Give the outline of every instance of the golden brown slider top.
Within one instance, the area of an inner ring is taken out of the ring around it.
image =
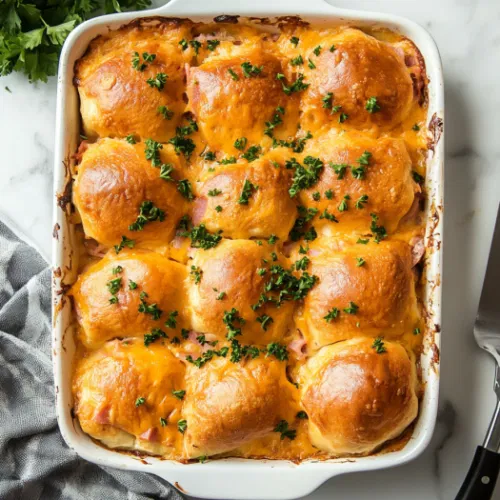
[[[184,211],[188,201],[179,193],[177,181],[184,179],[182,169],[176,156],[168,145],[158,150],[158,166],[154,167],[151,160],[146,158],[148,150],[153,150],[145,143],[130,144],[123,140],[113,139],[103,139],[94,144],[90,144],[83,153],[73,187],[73,201],[81,217],[85,234],[108,247],[119,244],[124,236],[146,246],[156,243],[167,244],[173,237],[176,226]],[[170,167],[174,167],[168,177],[160,177]]]
[[[412,163],[402,140],[389,138],[372,139],[366,135],[354,132],[339,134],[333,131],[324,135],[317,135],[307,145],[304,153],[322,159],[324,167],[316,184],[310,188],[300,192],[300,202],[308,208],[318,209],[318,213],[314,221],[314,226],[328,225],[332,232],[355,232],[363,234],[371,232],[372,212],[378,217],[377,225],[383,225],[389,234],[395,231],[401,218],[411,209],[416,193],[421,190],[412,177]],[[331,221],[331,215],[339,222]]]
[[[172,391],[184,391],[184,365],[172,355],[167,347],[156,342],[146,347],[141,339],[112,340],[98,350],[80,359],[76,367],[73,382],[73,391],[75,402],[75,411],[83,431],[112,448],[136,449],[155,454],[163,454],[175,451],[182,439],[182,435],[177,428],[177,423],[181,418],[181,392],[176,392],[177,396]]]
[[[184,67],[189,58],[192,48],[184,52],[179,44],[182,39],[189,38],[190,28],[189,23],[181,24],[164,22],[154,26],[135,25],[100,36],[92,41],[86,53],[77,63],[75,69],[75,80],[79,91],[84,132],[91,139],[98,137],[124,137],[132,134],[142,139],[151,138],[160,141],[167,141],[175,135],[175,128],[179,125],[186,106],[182,97],[184,90]]]
[[[185,266],[169,260],[154,252],[125,250],[118,255],[112,249],[101,261],[91,266],[81,274],[71,290],[75,305],[80,326],[79,337],[87,348],[97,348],[106,340],[118,337],[142,337],[159,328],[163,333],[157,333],[158,339],[180,337],[182,328],[188,328],[186,307],[187,301],[184,288],[187,272]]]
[[[320,449],[338,456],[354,454],[369,454],[385,442],[400,435],[407,426],[416,418],[418,410],[418,400],[415,392],[417,383],[414,363],[402,345],[380,339],[374,340],[365,338],[340,342],[323,348],[302,367],[302,403],[309,417],[309,430],[312,444]]]
[[[189,100],[189,110],[193,112],[203,136],[211,151],[222,151],[229,157],[240,154],[246,154],[251,147],[259,147],[262,141],[266,137],[265,132],[269,127],[265,122],[272,122],[276,124],[269,133],[283,139],[296,134],[298,122],[298,99],[296,95],[288,96],[283,92],[282,85],[275,75],[283,73],[282,65],[279,59],[262,51],[259,45],[246,51],[227,58],[221,57],[208,60],[199,66],[189,68],[187,76],[187,93]],[[238,139],[244,139],[244,146],[234,147]]]
[[[285,241],[296,217],[296,205],[287,192],[291,182],[291,174],[281,166],[273,164],[270,159],[264,157],[249,163],[245,161],[232,165],[218,166],[214,173],[207,173],[202,176],[197,186],[198,196],[193,207],[193,220],[194,224],[203,223],[211,233],[222,229],[224,237],[248,239],[252,237],[268,238],[272,235],[278,236],[281,241]]]
[[[230,451],[243,444],[272,432],[282,417],[281,409],[290,385],[286,380],[284,363],[270,358],[261,357],[234,364],[225,358],[216,358],[200,369],[192,365],[187,368],[186,385],[186,396],[183,415],[187,422],[187,430],[185,434],[184,448],[186,457],[191,458],[213,455]]]
[[[321,41],[322,50],[317,57],[312,56],[316,68],[307,70],[306,79],[310,85],[304,96],[302,103],[303,111],[301,122],[303,128],[314,131],[324,126],[364,128],[379,127],[383,129],[393,128],[404,120],[416,102],[410,70],[406,67],[404,52],[357,29],[348,28],[323,37]]]
[[[191,263],[192,271],[189,288],[189,296],[192,326],[195,331],[214,334],[217,339],[224,340],[233,327],[242,331],[236,338],[243,343],[265,344],[282,338],[287,332],[293,309],[293,302],[284,302],[279,308],[271,303],[262,303],[260,307],[253,309],[264,292],[264,286],[271,276],[269,268],[273,265],[282,264],[282,258],[276,255],[274,262],[272,252],[276,253],[276,248],[265,241],[259,246],[256,241],[246,240],[223,240],[216,248],[208,250],[197,250]],[[228,315],[233,309],[237,310],[232,318]],[[199,280],[195,280],[198,273]]]
[[[327,239],[320,238],[314,242],[307,254],[311,257],[310,272],[319,277],[319,281],[305,299],[303,309],[299,316],[302,332],[310,348],[314,350],[327,344],[354,337],[383,335],[393,338],[412,331],[417,324],[419,316],[416,299],[411,247],[407,243],[399,241],[383,241],[379,244],[372,242],[365,244],[345,244],[343,249],[332,250]]]

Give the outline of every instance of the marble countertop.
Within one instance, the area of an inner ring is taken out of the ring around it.
[[[468,468],[476,445],[482,442],[495,402],[493,387],[494,366],[491,358],[476,346],[472,333],[497,208],[500,198],[500,35],[498,29],[500,18],[500,3],[496,0],[329,0],[340,7],[389,12],[410,18],[425,26],[436,40],[443,60],[446,98],[446,147],[442,349],[440,410],[435,433],[430,445],[421,457],[405,466],[383,471],[348,475],[330,480],[306,499],[352,498],[358,500],[377,498],[415,500],[453,499]],[[0,79],[0,141],[3,159],[0,163],[0,217],[20,229],[49,259],[51,250],[52,189],[56,91],[55,78],[47,84],[30,85],[22,76],[12,75]],[[494,498],[500,500],[500,485]]]

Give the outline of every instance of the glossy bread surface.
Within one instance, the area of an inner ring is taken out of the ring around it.
[[[405,445],[423,392],[418,364],[426,328],[420,290],[425,271],[422,209],[428,141],[425,64],[413,42],[387,30],[349,27],[317,28],[287,18],[276,27],[240,22],[195,23],[179,19],[151,19],[136,22],[94,39],[75,67],[84,138],[74,156],[76,165],[72,188],[73,220],[80,243],[78,278],[69,291],[74,308],[77,348],[73,377],[74,412],[83,431],[105,446],[182,461],[231,456],[299,461],[385,452]]]

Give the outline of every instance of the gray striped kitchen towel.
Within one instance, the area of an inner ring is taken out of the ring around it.
[[[51,294],[50,290],[51,278],[50,268],[42,256],[0,221],[0,500],[56,500],[61,499],[78,500],[159,499],[182,500],[182,496],[167,483],[153,475],[102,468],[80,459],[63,441],[58,428],[55,413],[51,358]]]

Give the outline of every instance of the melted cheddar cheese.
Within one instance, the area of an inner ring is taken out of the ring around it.
[[[138,451],[180,461],[231,456],[299,461],[389,451],[403,445],[417,416],[421,388],[418,365],[425,325],[418,287],[424,251],[422,206],[428,138],[425,63],[413,42],[387,30],[350,27],[318,28],[292,21],[280,23],[279,28],[243,22],[202,24],[184,20],[142,20],[96,38],[74,68],[85,139],[78,148],[73,186],[74,220],[83,241],[78,278],[70,290],[75,310],[77,351],[73,381],[75,413],[84,432],[109,448]]]

